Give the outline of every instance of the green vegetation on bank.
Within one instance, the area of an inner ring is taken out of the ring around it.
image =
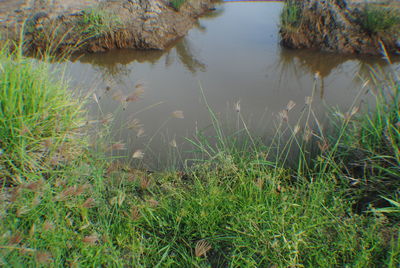
[[[26,58],[20,54],[18,49],[15,53],[10,53],[6,44],[0,52],[0,168],[0,176],[4,183],[22,183],[34,174],[40,177],[40,172],[62,164],[80,154],[83,140],[80,131],[84,118],[83,111],[77,99],[74,99],[63,80],[60,73],[50,70],[49,65],[38,61]]]
[[[181,7],[187,0],[171,0],[170,3],[170,4],[174,9],[178,11]]]
[[[361,11],[360,15],[357,22],[361,25],[362,29],[370,34],[391,34],[400,32],[400,8],[396,6],[384,6],[369,4],[364,7]]]
[[[2,186],[0,194],[0,265],[9,267],[34,266],[122,266],[219,267],[285,267],[289,266],[322,267],[346,266],[365,267],[399,267],[400,261],[398,191],[400,126],[398,77],[393,76],[384,81],[377,80],[369,85],[376,98],[376,108],[360,112],[356,106],[347,113],[337,113],[338,117],[332,119],[337,129],[330,134],[311,129],[312,121],[318,123],[313,112],[312,96],[307,98],[302,118],[295,127],[287,123],[294,105],[292,101],[280,114],[279,131],[270,144],[265,144],[250,135],[244,123],[243,131],[231,136],[225,135],[218,118],[209,110],[216,135],[210,138],[200,135],[191,141],[200,154],[208,157],[197,159],[197,164],[180,171],[148,173],[105,158],[101,153],[94,153],[83,140],[82,115],[80,107],[72,98],[61,82],[54,81],[46,64],[3,50],[1,56],[0,85],[5,94],[0,98],[1,150]],[[71,146],[73,157],[47,165],[45,156],[61,152]],[[292,150],[297,151],[295,165],[286,163]],[[384,210],[370,206],[385,200],[391,200],[383,204]],[[372,200],[361,200],[366,192],[371,193]],[[312,153],[314,144],[318,144],[318,153]],[[364,201],[361,212],[354,208]],[[40,153],[40,159],[32,157],[31,153]],[[280,139],[288,133],[289,139]]]
[[[116,15],[106,10],[101,9],[101,7],[96,7],[88,10],[84,10],[83,15],[81,19],[78,23],[78,26],[81,28],[82,34],[90,36],[91,38],[94,37],[106,36],[107,34],[111,34],[122,27],[122,23],[120,18]]]
[[[400,30],[400,8],[395,4],[389,2],[385,4],[364,3],[359,7],[352,11],[352,16],[350,22],[360,26],[361,30],[371,35],[398,34]],[[304,5],[309,5],[308,1],[288,0],[285,3],[280,16],[280,25],[282,30],[289,31],[298,31],[302,25],[302,21],[307,18],[314,16],[318,19],[319,14],[316,14],[304,7]],[[328,25],[321,24],[321,26],[327,27]],[[309,27],[311,26],[304,25],[304,27]],[[332,11],[333,15],[334,11]]]
[[[292,29],[296,29],[300,26],[301,22],[301,17],[302,13],[301,8],[298,1],[294,0],[289,0],[285,2],[285,3],[281,13],[280,20],[281,28],[283,28],[287,30]]]

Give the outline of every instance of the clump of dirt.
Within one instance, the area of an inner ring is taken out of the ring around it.
[[[26,51],[44,51],[52,53],[75,52],[98,52],[118,48],[153,49],[163,50],[173,41],[180,37],[184,36],[193,25],[199,16],[212,9],[215,1],[211,0],[187,0],[185,4],[180,7],[179,11],[173,8],[168,0],[53,0],[49,6],[48,1],[38,0],[31,0],[25,1],[21,0],[16,4],[9,4],[7,13],[0,14],[0,37],[18,41],[22,36]],[[4,6],[8,0],[0,4]]]
[[[400,53],[400,24],[396,27],[382,29],[378,32],[374,32],[370,30],[363,25],[363,21],[367,8],[374,7],[372,8],[381,9],[383,13],[387,10],[391,10],[393,17],[400,16],[400,7],[398,3],[384,3],[381,0],[379,4],[370,1],[342,0],[327,0],[323,1],[313,0],[287,0],[281,19],[281,44],[286,47],[291,48],[313,48],[322,50],[346,53],[367,54],[377,55],[382,53],[383,46],[388,53]],[[376,18],[376,14],[367,14],[372,18],[366,18],[368,23],[378,23],[381,18]],[[400,21],[390,22],[394,24]]]

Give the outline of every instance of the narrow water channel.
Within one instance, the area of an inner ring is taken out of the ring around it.
[[[204,98],[216,114],[224,118],[236,118],[235,104],[240,101],[241,112],[255,136],[268,136],[273,130],[275,117],[291,99],[297,104],[292,112],[289,121],[294,123],[296,116],[304,106],[305,98],[312,94],[315,74],[319,73],[318,89],[315,95],[316,110],[323,114],[326,106],[335,106],[345,111],[353,102],[371,67],[387,68],[385,61],[376,57],[345,56],[306,50],[287,50],[279,46],[279,15],[283,4],[279,2],[232,2],[219,5],[216,11],[200,19],[196,27],[185,37],[179,40],[166,51],[149,51],[117,50],[106,53],[85,55],[74,61],[67,63],[67,72],[71,77],[74,87],[93,90],[98,101],[92,108],[92,117],[113,113],[115,118],[112,129],[112,137],[114,141],[121,141],[127,144],[127,150],[121,154],[130,155],[140,148],[145,154],[145,162],[157,167],[169,163],[176,149],[184,156],[189,147],[184,137],[191,137],[196,129],[206,129],[210,124],[210,115],[205,104]],[[124,108],[116,98],[122,94],[126,96],[134,92],[135,87],[143,88],[143,93],[138,100],[130,103]],[[127,128],[128,123],[136,119],[143,125],[138,136],[138,130]],[[183,112],[183,120],[178,112],[174,117],[172,113],[178,110]]]

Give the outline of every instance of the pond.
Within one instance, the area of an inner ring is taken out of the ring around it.
[[[386,62],[378,57],[345,56],[308,50],[289,50],[279,46],[279,15],[283,5],[279,2],[232,2],[218,5],[217,10],[200,19],[195,28],[165,51],[149,51],[117,50],[105,53],[85,55],[65,64],[74,87],[93,90],[95,101],[91,108],[93,118],[105,116],[111,113],[114,117],[111,130],[111,140],[125,143],[128,150],[112,153],[116,155],[130,155],[137,150],[142,150],[145,157],[143,161],[151,168],[159,168],[190,156],[190,146],[185,137],[191,138],[196,130],[206,129],[210,128],[210,113],[206,104],[226,122],[237,117],[237,109],[240,103],[240,112],[252,134],[259,137],[268,137],[274,130],[277,116],[290,100],[297,104],[290,113],[289,123],[295,124],[307,96],[314,95],[315,111],[321,114],[325,113],[327,107],[333,106],[345,111],[352,105],[368,75],[371,67],[388,68]],[[132,102],[123,105],[118,99],[122,96],[132,96]],[[316,91],[313,91],[316,76],[318,77]],[[235,120],[231,120],[233,125],[235,130]]]

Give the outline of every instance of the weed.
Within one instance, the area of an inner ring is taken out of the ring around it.
[[[371,5],[366,5],[364,9],[361,12],[359,19],[359,23],[363,30],[370,34],[373,34],[399,32],[400,24],[400,10],[396,7],[386,7]]]
[[[295,29],[299,27],[301,23],[301,15],[302,13],[301,8],[299,4],[299,1],[295,0],[290,0],[285,2],[280,18],[281,28],[288,30],[289,29]]]
[[[170,4],[174,9],[178,11],[181,7],[187,0],[171,0],[170,3]]]
[[[113,32],[121,27],[122,23],[120,18],[116,15],[98,8],[93,8],[88,10],[83,11],[83,15],[81,21],[79,22],[80,26],[83,30],[83,33],[89,36],[94,37],[104,36]]]
[[[381,200],[380,195],[386,195],[393,196],[400,187],[400,182],[398,178],[400,177],[400,131],[398,122],[400,121],[399,93],[400,85],[396,76],[384,75],[375,72],[373,75],[373,88],[372,93],[375,97],[375,105],[368,109],[365,116],[360,116],[354,120],[350,121],[339,144],[339,149],[335,156],[338,160],[339,166],[345,167],[343,175],[352,180],[353,189],[359,191],[356,195],[364,209],[367,204],[374,201]],[[345,114],[343,119],[348,120]]]

